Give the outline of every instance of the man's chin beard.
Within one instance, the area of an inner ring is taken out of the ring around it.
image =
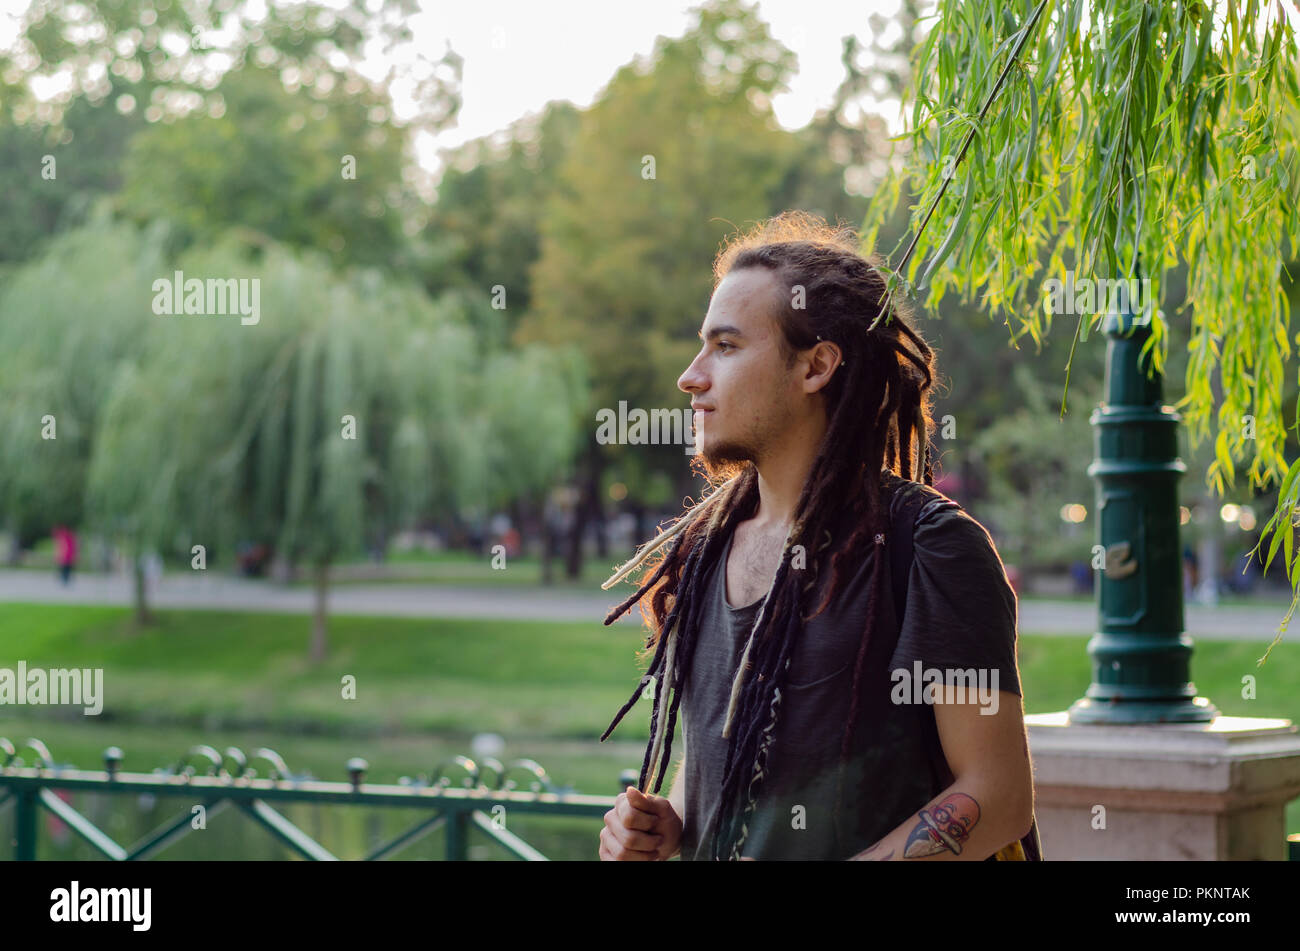
[[[756,461],[757,455],[751,447],[733,442],[699,447],[696,457],[702,465],[707,476],[713,481],[725,481],[743,472],[747,464]]]

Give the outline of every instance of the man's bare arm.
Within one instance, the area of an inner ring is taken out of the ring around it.
[[[934,709],[942,747],[956,780],[905,822],[852,860],[880,861],[923,858],[938,860],[983,860],[1029,832],[1033,811],[1032,769],[1027,748],[1021,698],[1008,692],[997,692],[999,704],[995,714],[983,714],[973,687],[960,703],[936,703]]]

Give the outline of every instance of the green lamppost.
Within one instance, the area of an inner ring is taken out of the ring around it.
[[[1108,337],[1105,400],[1093,413],[1095,457],[1087,471],[1094,480],[1099,543],[1104,550],[1105,566],[1097,575],[1098,630],[1087,644],[1094,676],[1085,696],[1069,708],[1071,722],[1106,724],[1210,721],[1219,713],[1207,698],[1199,698],[1189,676],[1193,641],[1184,630],[1184,619],[1178,483],[1186,468],[1177,455],[1178,413],[1163,403],[1163,376],[1147,374],[1151,358],[1141,359],[1142,348],[1151,335],[1148,316],[1134,315],[1130,306],[1106,315],[1101,331]]]

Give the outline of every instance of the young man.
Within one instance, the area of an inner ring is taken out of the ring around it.
[[[664,546],[666,552],[638,592],[609,614],[608,623],[639,601],[650,629],[651,666],[607,734],[655,678],[655,703],[640,789],[629,787],[606,816],[597,854],[606,860],[745,859],[985,860],[1027,834],[1032,826],[1033,791],[1015,655],[1016,602],[993,544],[983,527],[932,489],[927,437],[934,358],[898,304],[871,330],[886,295],[880,272],[856,252],[853,235],[796,212],[769,221],[725,248],[715,264],[715,289],[700,333],[703,347],[678,382],[695,411],[696,449],[715,490],[625,566],[612,582]],[[916,518],[906,603],[894,605],[888,579],[889,505],[896,491],[923,491],[932,497]],[[680,706],[687,749],[668,797],[658,796]]]

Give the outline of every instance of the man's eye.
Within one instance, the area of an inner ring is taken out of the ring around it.
[[[717,341],[717,347],[724,349],[734,349],[733,345],[727,342],[723,341]]]

